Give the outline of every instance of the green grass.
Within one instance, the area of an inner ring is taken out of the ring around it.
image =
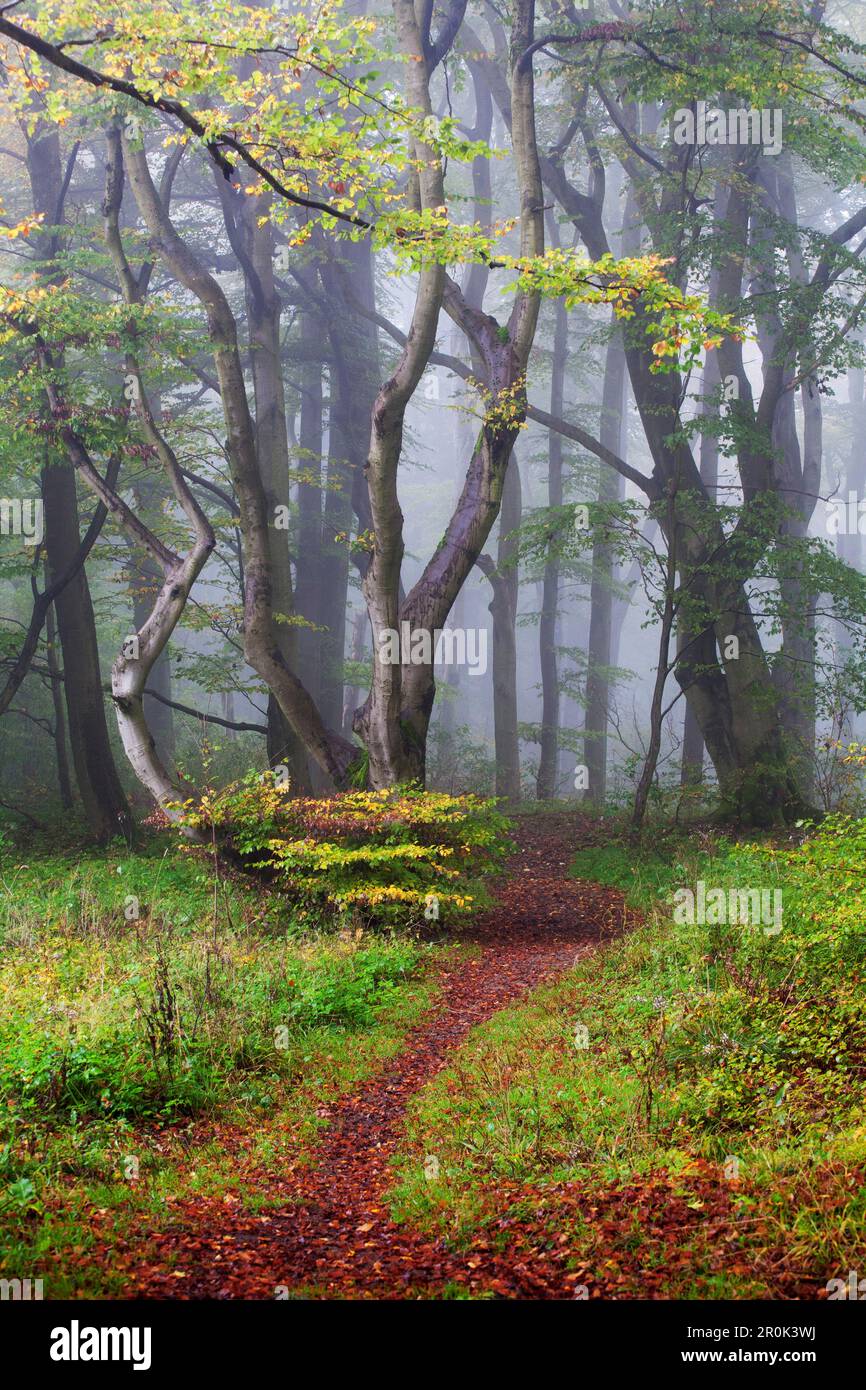
[[[132,1238],[145,1217],[163,1224],[172,1203],[181,1198],[223,1193],[245,1201],[237,1160],[223,1142],[224,1135],[244,1131],[244,1164],[277,1164],[288,1142],[294,1155],[311,1142],[322,1122],[317,1114],[326,1100],[356,1085],[400,1049],[407,1031],[435,997],[435,968],[450,948],[356,931],[319,935],[299,934],[277,898],[243,881],[219,882],[196,860],[158,842],[133,855],[121,846],[84,856],[32,856],[24,863],[7,854],[0,863],[0,1271],[7,1276],[45,1275],[47,1297],[120,1293],[125,1275],[99,1246],[101,1226],[108,1220],[111,1242]],[[127,921],[128,898],[138,897],[139,916]]]
[[[396,1215],[461,1240],[501,1215],[503,1206],[540,1210],[557,1184],[575,1184],[603,1206],[623,1185],[661,1182],[723,1215],[735,1237],[718,1269],[718,1251],[696,1247],[688,1264],[664,1272],[661,1291],[676,1297],[746,1296],[774,1291],[772,1251],[784,1251],[781,1277],[814,1279],[866,1261],[864,1079],[866,1072],[864,822],[833,819],[802,844],[732,843],[722,838],[669,836],[641,854],[614,842],[578,854],[573,873],[620,888],[645,919],[624,938],[578,964],[568,975],[473,1031],[446,1071],[420,1095],[411,1113],[405,1148],[396,1167],[393,1204]],[[781,888],[784,920],[779,935],[745,925],[691,925],[674,921],[672,894],[702,878],[709,888]],[[668,1255],[639,1225],[615,1237],[614,1260],[646,1268]],[[575,1258],[597,1269],[612,1256],[598,1248],[594,1225],[569,1227]],[[439,1157],[439,1179],[424,1178],[425,1154]]]

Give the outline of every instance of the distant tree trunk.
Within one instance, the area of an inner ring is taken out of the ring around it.
[[[352,446],[344,425],[353,404],[344,399],[348,384],[341,370],[331,372],[327,478],[322,526],[319,614],[324,630],[320,635],[320,680],[319,707],[323,718],[330,727],[340,727],[343,713],[346,624],[350,555],[348,536],[352,521],[352,467],[348,456]]]
[[[593,545],[590,597],[590,625],[587,659],[583,757],[589,778],[584,800],[598,807],[605,804],[608,776],[608,735],[611,691],[610,668],[617,663],[620,631],[626,607],[614,603],[613,588],[615,565],[612,549],[602,530]],[[627,457],[626,406],[628,382],[625,352],[622,337],[612,316],[612,333],[606,350],[599,438],[602,443],[623,458]],[[627,256],[638,254],[641,234],[641,216],[634,190],[630,189],[626,198],[620,235],[620,254]],[[603,466],[600,470],[597,500],[602,508],[622,500],[625,485],[620,474]],[[616,193],[620,187],[618,182],[611,192]]]
[[[588,777],[585,801],[600,807],[604,805],[607,785],[607,744],[610,692],[610,667],[612,663],[613,552],[602,528],[593,545],[590,599],[590,625],[587,664],[583,755]],[[614,330],[606,351],[599,438],[604,445],[623,457],[623,430],[626,371],[624,349],[618,331]],[[598,501],[603,508],[622,499],[623,489],[621,475],[603,466],[599,472]]]
[[[446,669],[443,680],[437,682],[437,697],[440,690],[444,693],[439,701],[438,735],[439,739],[439,759],[442,767],[453,769],[455,753],[457,717],[461,710],[461,671],[456,663]],[[461,590],[448,617],[455,627],[465,629],[465,590]],[[453,775],[449,783],[449,789],[453,791]]]
[[[520,801],[520,768],[518,732],[516,622],[518,592],[517,541],[512,534],[519,528],[522,507],[519,470],[516,455],[512,453],[505,476],[500,513],[500,526],[496,564],[490,557],[480,556],[477,562],[491,583],[493,594],[489,609],[493,618],[492,661],[494,705],[494,732],[496,767],[496,795],[512,806]]]
[[[848,370],[848,388],[850,432],[850,442],[843,500],[847,503],[847,491],[852,491],[861,499],[866,491],[866,386],[864,382],[864,368],[851,366]],[[858,529],[844,530],[837,535],[836,543],[838,556],[857,571],[863,566],[863,538]]]
[[[66,734],[66,723],[62,690],[62,682],[58,666],[56,645],[57,641],[53,607],[49,607],[46,616],[46,642],[47,664],[50,678],[54,720],[53,737],[55,750],[61,805],[64,810],[71,810],[74,804],[70,774]]]
[[[438,760],[448,779],[445,789],[454,791],[455,737],[458,718],[464,719],[460,697],[463,686],[460,667],[455,662],[447,668],[436,686],[437,697],[433,712],[438,715],[437,730],[439,744]],[[452,508],[460,494],[462,459],[471,456],[474,440],[473,422],[460,407],[460,387],[452,380],[450,385],[437,378],[440,392],[444,393],[450,419],[448,451],[453,459],[455,471],[451,494]],[[470,269],[467,279],[467,290],[474,285],[472,302],[479,308],[488,273],[486,267],[475,264]],[[450,624],[459,629],[466,629],[467,595],[465,585],[457,595],[449,617]],[[477,698],[492,706],[492,671],[482,677],[473,677],[472,685],[489,685],[489,693],[477,691]],[[462,347],[462,337],[454,324],[446,341],[449,354],[459,357]],[[477,167],[480,163],[489,172],[489,161],[475,159],[473,166],[473,181],[476,188],[489,188]],[[481,207],[476,203],[475,216],[479,221],[482,215]],[[484,215],[489,215],[489,200],[484,206]]]
[[[70,748],[78,788],[87,821],[97,841],[103,843],[120,834],[129,835],[132,824],[128,805],[117,773],[108,734],[94,615],[87,577],[83,566],[57,596],[54,603],[63,657],[64,685]],[[47,571],[53,582],[74,562],[81,543],[75,469],[47,450],[42,475]],[[30,137],[27,146],[27,164],[35,212],[44,215],[46,231],[39,234],[37,258],[42,264],[45,279],[56,280],[59,272],[53,262],[59,248],[55,229],[63,215],[62,196],[64,186],[58,133]]]
[[[681,754],[681,787],[700,785],[703,780],[704,738],[694,710],[686,700],[683,730],[683,738]],[[686,634],[680,633],[680,651],[688,638]]]
[[[780,581],[782,642],[780,659],[773,664],[773,680],[779,695],[779,715],[797,780],[806,797],[812,796],[815,766],[816,691],[815,686],[816,635],[815,614],[819,596],[807,588],[801,569],[789,566]],[[779,462],[777,473],[780,498],[785,507],[780,526],[782,536],[795,544],[804,542],[820,488],[823,445],[823,416],[818,377],[808,375],[800,384],[803,424],[801,445],[796,415],[794,389],[780,391],[773,419],[772,440]],[[770,209],[795,230],[799,220],[793,169],[789,152],[784,152],[777,166],[773,159],[763,159],[759,172]],[[765,363],[776,362],[785,331],[775,308],[758,318],[759,342]],[[784,381],[792,383],[801,360],[814,361],[821,355],[804,324],[803,334],[784,362]],[[795,240],[788,251],[792,282],[805,290],[810,276]],[[754,284],[759,291],[775,288],[775,271],[760,266]],[[769,231],[761,209],[753,216],[753,234],[760,244]]]
[[[128,835],[132,825],[128,806],[117,772],[109,740],[93,608],[86,576],[82,569],[58,595],[55,604],[63,661],[64,687],[71,754],[81,801],[89,826],[98,842],[103,843],[118,835]],[[45,524],[45,544],[48,572],[52,580],[70,564],[80,544],[79,519],[75,471],[67,464],[46,463],[42,476]]]
[[[700,784],[703,780],[704,738],[694,707],[686,699],[681,756],[681,783],[683,787]],[[700,475],[711,499],[717,501],[719,445],[717,436],[708,430],[701,433],[700,458]],[[708,352],[705,364],[703,382],[703,396],[711,396],[720,384],[720,376],[715,352]],[[678,633],[678,651],[682,653],[697,636],[681,621]],[[714,302],[714,293],[711,287],[711,302]]]
[[[369,624],[366,612],[362,607],[355,611],[352,626],[352,635],[350,657],[351,661],[356,664],[363,662]],[[352,719],[363,692],[361,687],[355,684],[346,685],[344,695],[343,731],[347,738],[352,736]]]
[[[359,535],[370,532],[370,506],[365,474],[370,438],[369,424],[379,389],[380,367],[377,329],[369,315],[375,312],[374,258],[369,241],[341,244],[335,261],[333,250],[321,268],[321,280],[329,307],[328,335],[331,348],[330,399],[327,478],[321,527],[320,620],[325,630],[321,637],[321,706],[325,721],[338,727],[343,712],[346,629],[350,568],[354,562],[363,580],[368,564],[368,553],[363,550],[351,552],[348,542],[354,511]]]
[[[633,842],[638,840],[643,824],[650,790],[655,776],[661,745],[663,726],[663,701],[665,687],[670,670],[670,645],[676,610],[677,538],[678,525],[676,517],[676,489],[674,480],[669,480],[667,487],[667,523],[665,528],[668,546],[665,564],[665,582],[657,661],[650,707],[650,737],[647,755],[637,787],[631,823],[631,837]]]
[[[556,791],[559,732],[559,707],[560,703],[557,640],[560,570],[558,548],[561,542],[559,520],[551,523],[551,538],[545,563],[539,631],[539,655],[542,695],[540,754],[536,791],[539,800],[552,798]],[[564,385],[568,351],[568,312],[562,299],[555,304],[555,323],[550,394],[550,414],[563,417]],[[562,466],[563,458],[562,435],[552,429],[548,435],[548,505],[553,510],[561,508],[563,500]]]
[[[266,499],[274,613],[272,635],[283,662],[291,671],[297,668],[297,629],[286,621],[295,613],[288,526],[290,491],[288,439],[280,355],[280,328],[281,304],[274,281],[274,236],[272,224],[257,225],[267,206],[267,198],[251,203],[247,216],[248,257],[244,261],[255,412],[255,438],[258,464]],[[306,752],[300,739],[292,728],[273,691],[269,692],[267,715],[268,723],[267,750],[270,767],[286,765],[293,788],[304,794],[311,789]]]
[[[235,720],[235,714],[234,693],[231,689],[223,692],[222,697],[222,716],[229,724]],[[225,737],[230,741],[235,741],[237,737],[237,731],[231,728],[227,728]]]
[[[296,611],[308,623],[321,626],[321,586],[324,581],[322,547],[322,433],[323,397],[322,384],[323,364],[321,352],[324,328],[318,316],[311,311],[303,310],[300,317],[300,346],[302,357],[299,374],[301,392],[300,397],[297,473],[297,510]],[[297,635],[297,655],[307,688],[313,700],[319,703],[321,684],[321,634],[313,629],[301,627]]]
[[[866,493],[866,391],[864,387],[864,370],[860,367],[849,367],[848,372],[848,411],[850,434],[850,442],[842,499],[847,504],[848,492],[854,492],[859,499]],[[862,573],[863,563],[863,539],[857,529],[849,530],[842,528],[836,538],[837,556],[853,569]],[[852,651],[851,632],[841,623],[835,622],[835,661],[837,670],[842,670]],[[855,730],[853,714],[844,709],[844,697],[840,697],[837,726],[841,738],[853,738]]]
[[[797,773],[798,782],[808,798],[813,793],[815,764],[816,697],[815,677],[816,637],[815,611],[819,596],[809,589],[798,571],[783,576],[780,586],[783,607],[782,630],[783,635],[782,660],[774,670],[776,687],[780,694],[780,715]],[[800,465],[800,444],[796,439],[796,474],[793,490],[818,492],[822,458],[822,406],[817,379],[809,378],[802,386],[803,418],[802,469]],[[791,540],[803,542],[807,535],[815,498],[784,496],[785,503],[794,512],[783,521],[783,533]],[[788,393],[792,421],[794,417],[792,393]]]

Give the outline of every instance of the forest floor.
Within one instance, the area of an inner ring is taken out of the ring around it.
[[[314,1296],[437,1297],[445,1290],[529,1297],[571,1295],[579,1275],[565,1267],[567,1252],[544,1227],[536,1231],[504,1210],[500,1229],[507,1239],[495,1249],[489,1232],[456,1251],[442,1238],[430,1240],[389,1216],[390,1161],[402,1137],[407,1103],[438,1072],[471,1029],[542,982],[574,966],[581,957],[622,929],[626,915],[621,893],[567,876],[576,833],[574,816],[526,818],[520,829],[518,853],[500,890],[497,904],[463,936],[481,947],[475,958],[458,960],[445,969],[434,1013],[411,1030],[404,1047],[371,1081],[327,1108],[327,1132],[310,1159],[295,1160],[289,1134],[279,1170],[244,1170],[244,1183],[285,1206],[266,1215],[239,1212],[216,1198],[187,1201],[172,1228],[150,1238],[144,1263],[138,1239],[131,1293],[157,1297],[275,1297],[275,1288]]]
[[[105,858],[76,890],[73,922],[31,869],[31,893],[48,935],[40,942],[22,908],[0,995],[0,1026],[13,1042],[2,1080],[10,1100],[0,1127],[0,1273],[47,1277],[47,1297],[254,1298],[813,1298],[826,1296],[826,1280],[866,1265],[863,977],[849,958],[860,951],[860,903],[854,904],[850,939],[826,852],[838,867],[860,855],[860,828],[835,830],[819,851],[736,844],[693,832],[635,853],[598,820],[547,811],[517,818],[514,854],[495,889],[495,905],[454,940],[292,944],[265,919],[260,899],[231,904],[232,929],[218,945],[198,936],[201,910],[187,869],[159,857]],[[166,954],[164,988],[203,1009],[203,971],[214,1012],[211,1072],[195,1073],[176,1110],[137,1088],[147,1059],[133,1032],[121,1048],[117,1029],[131,1026],[127,987],[154,1023],[141,979]],[[664,901],[688,862],[688,873],[738,883],[773,873],[784,883],[791,922],[784,937],[674,925]],[[106,924],[96,901],[122,872],[124,892],[155,865],[170,926],[136,940]],[[309,1015],[278,1074],[266,1049],[272,1022],[300,987]],[[64,1032],[67,1016],[84,1017],[91,1001],[90,1037],[40,1059],[46,1022]],[[803,929],[813,933],[809,970],[793,988]]]

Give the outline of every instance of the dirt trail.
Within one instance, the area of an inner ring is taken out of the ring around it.
[[[410,1032],[404,1049],[362,1088],[341,1098],[324,1112],[329,1124],[316,1150],[314,1165],[290,1170],[291,1182],[263,1180],[263,1193],[271,1198],[286,1189],[287,1209],[256,1215],[204,1200],[194,1219],[149,1238],[146,1265],[139,1267],[130,1293],[157,1298],[274,1298],[277,1285],[333,1297],[414,1297],[434,1294],[448,1281],[513,1296],[569,1296],[563,1280],[562,1254],[541,1248],[527,1257],[489,1249],[483,1239],[459,1254],[389,1219],[386,1200],[390,1159],[400,1141],[407,1102],[443,1068],[468,1031],[539,983],[571,967],[577,958],[622,928],[624,911],[618,894],[567,877],[580,826],[574,816],[524,818],[518,832],[518,850],[493,910],[475,925],[471,937],[482,947],[478,957],[445,973],[435,1015]]]

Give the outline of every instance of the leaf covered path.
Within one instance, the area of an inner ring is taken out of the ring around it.
[[[390,1220],[386,1196],[391,1180],[390,1161],[401,1138],[407,1104],[415,1094],[449,1062],[450,1054],[473,1028],[541,982],[571,967],[577,958],[623,928],[625,912],[619,893],[568,877],[568,861],[578,838],[575,817],[525,817],[520,826],[517,852],[493,910],[478,922],[470,935],[481,949],[475,959],[460,961],[443,975],[434,1014],[409,1033],[404,1049],[358,1090],[341,1097],[323,1113],[328,1124],[310,1164],[287,1153],[285,1171],[254,1174],[255,1185],[270,1203],[285,1195],[286,1206],[255,1215],[211,1198],[185,1204],[178,1224],[148,1237],[146,1262],[134,1268],[132,1293],[159,1298],[274,1298],[277,1286],[323,1296],[434,1297],[448,1283],[514,1296],[568,1296],[561,1249],[549,1249],[547,1240],[528,1252],[490,1247],[483,1236],[459,1252]]]

